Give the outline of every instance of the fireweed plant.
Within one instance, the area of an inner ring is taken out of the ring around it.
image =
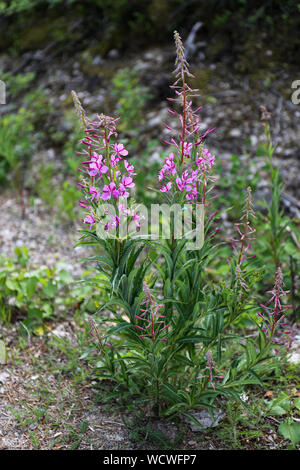
[[[278,168],[274,168],[273,158],[276,148],[272,141],[270,124],[271,114],[264,106],[260,106],[260,118],[264,131],[265,142],[263,148],[265,160],[265,166],[269,175],[270,183],[270,201],[264,201],[263,205],[266,209],[265,213],[260,213],[260,218],[267,230],[265,242],[261,244],[265,247],[263,254],[265,256],[271,255],[271,261],[273,265],[273,274],[283,263],[285,242],[287,241],[289,231],[288,226],[291,225],[291,221],[288,217],[284,216],[281,207],[281,202],[284,184],[280,176]]]
[[[83,218],[84,230],[78,244],[92,246],[97,252],[87,260],[95,262],[103,278],[101,289],[106,289],[108,298],[97,313],[90,332],[94,351],[98,351],[95,367],[100,380],[108,380],[112,387],[107,399],[112,397],[128,401],[133,399],[152,413],[168,415],[183,413],[191,417],[190,409],[204,407],[212,411],[217,396],[231,397],[243,403],[240,396],[247,385],[261,383],[266,371],[265,362],[271,358],[275,333],[282,320],[284,308],[281,303],[283,280],[277,275],[272,297],[274,308],[257,306],[255,294],[256,281],[261,277],[251,245],[255,244],[254,214],[250,189],[246,190],[244,211],[236,227],[237,236],[231,241],[233,248],[232,257],[226,261],[230,267],[230,277],[214,283],[206,274],[211,259],[217,256],[221,244],[215,240],[219,229],[216,224],[217,213],[211,213],[211,200],[215,197],[213,172],[215,157],[205,145],[205,138],[214,128],[201,133],[199,112],[201,108],[193,109],[193,100],[199,93],[189,87],[188,80],[191,76],[180,36],[175,32],[176,57],[175,70],[176,82],[170,87],[176,96],[170,100],[174,106],[168,112],[179,120],[179,132],[166,125],[171,135],[166,141],[169,149],[158,175],[157,194],[170,205],[176,203],[183,220],[186,216],[185,209],[188,205],[192,236],[196,235],[198,220],[196,214],[198,206],[202,208],[204,240],[196,249],[187,249],[187,236],[175,237],[175,222],[171,216],[169,237],[153,239],[135,237],[145,222],[134,199],[135,169],[128,159],[128,152],[118,139],[117,126],[118,120],[101,114],[93,122],[88,119],[75,92],[73,98],[86,135],[81,142],[84,160],[80,169],[80,180],[78,184],[82,191],[80,206],[86,211]],[[244,330],[242,336],[239,321],[245,318],[258,329],[255,338]],[[125,236],[118,230],[124,222],[128,230]],[[93,278],[82,282],[93,282]],[[98,349],[93,346],[98,341]]]

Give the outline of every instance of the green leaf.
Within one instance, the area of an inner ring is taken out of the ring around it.
[[[300,398],[296,398],[294,401],[294,405],[299,411],[300,409]]]
[[[57,290],[57,285],[53,282],[49,281],[46,286],[45,284],[42,289],[44,294],[48,297],[50,298],[54,298],[56,294]]]
[[[13,291],[16,290],[17,292],[19,285],[18,287],[18,282],[13,280],[9,278],[7,278],[5,284],[8,289]]]
[[[285,414],[286,414],[286,412],[290,410],[290,399],[288,394],[284,392],[282,392],[279,396],[270,402],[267,407],[267,410],[270,415],[274,415],[281,416]]]
[[[249,369],[249,373],[256,378],[258,383],[262,386],[264,386],[264,385],[260,378],[253,369]]]
[[[288,439],[292,442],[293,446],[297,446],[295,445],[300,442],[300,423],[291,421],[292,420],[289,420],[284,422],[279,426],[278,430],[281,435],[283,435],[284,438]]]
[[[211,338],[207,336],[202,336],[198,335],[196,336],[192,336],[185,338],[179,340],[180,343],[198,343],[207,341],[211,340]]]
[[[59,280],[60,280],[65,283],[69,283],[73,281],[73,277],[72,276],[69,272],[64,269],[61,269],[58,274]]]
[[[38,279],[35,277],[31,277],[27,279],[26,284],[26,290],[28,298],[31,299],[34,293],[35,293],[36,287],[38,283]]]
[[[45,305],[44,303],[42,307],[43,313],[43,318],[47,318],[51,316],[53,313],[51,305],[49,303],[45,303]]]

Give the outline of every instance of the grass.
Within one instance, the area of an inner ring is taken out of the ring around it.
[[[289,417],[299,419],[299,410],[294,405],[280,414],[272,413],[272,403],[284,392],[293,404],[300,395],[298,379],[300,368],[292,365],[275,371],[268,379],[267,388],[253,386],[247,391],[246,408],[233,401],[225,402],[221,400],[216,405],[225,412],[225,419],[216,427],[193,433],[188,424],[181,417],[172,419],[158,419],[132,406],[130,411],[126,405],[112,400],[105,404],[103,400],[103,391],[107,384],[96,381],[89,363],[84,359],[80,359],[80,350],[87,344],[82,323],[76,325],[74,336],[71,341],[60,338],[54,338],[47,334],[42,337],[32,337],[29,343],[15,332],[8,350],[8,363],[0,368],[9,371],[10,377],[4,384],[1,397],[5,412],[0,417],[0,423],[7,445],[15,446],[10,435],[16,432],[23,437],[18,441],[21,449],[159,449],[163,450],[182,449],[286,449],[293,448],[290,441],[282,436],[278,431],[279,425]],[[3,419],[6,414],[10,420],[10,426],[6,429],[7,420]],[[78,349],[78,338],[82,345]]]

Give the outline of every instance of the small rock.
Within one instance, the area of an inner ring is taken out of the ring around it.
[[[117,49],[113,49],[109,51],[107,55],[109,57],[107,58],[113,59],[117,59],[119,57],[119,53]]]
[[[6,372],[2,372],[1,374],[0,372],[0,382],[4,384],[10,376],[10,374]]]
[[[241,136],[241,130],[237,128],[233,128],[235,129],[231,129],[230,133],[228,134],[232,137],[236,138]]]
[[[104,61],[101,56],[98,56],[94,57],[94,58],[92,62],[92,65],[96,66],[103,65]]]
[[[161,120],[160,116],[156,116],[154,117],[148,121],[147,125],[148,129],[149,127],[150,129],[161,125]]]
[[[215,410],[212,412],[213,418],[211,415],[207,410],[204,410],[200,412],[191,412],[192,415],[199,421],[200,425],[198,425],[193,421],[192,420],[187,418],[187,422],[190,424],[192,432],[201,432],[202,429],[204,429],[218,426],[220,422],[224,416],[224,413],[220,410]]]
[[[256,147],[257,145],[258,139],[256,135],[251,135],[250,137],[251,145],[252,147]]]
[[[54,330],[52,330],[50,334],[58,337],[63,339],[66,338],[70,337],[70,333],[65,329],[65,325],[61,324],[62,325],[58,325]]]
[[[190,440],[189,442],[188,440],[188,445],[195,445],[198,443],[196,441]]]
[[[300,352],[296,351],[295,352],[294,351],[288,359],[287,358],[288,362],[289,362],[293,364],[299,364],[300,362]]]

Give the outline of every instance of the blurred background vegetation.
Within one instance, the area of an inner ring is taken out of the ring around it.
[[[80,195],[76,188],[77,171],[80,161],[78,141],[83,134],[76,116],[70,92],[74,88],[91,118],[98,112],[121,116],[120,135],[137,170],[136,200],[149,204],[155,199],[156,176],[165,153],[163,123],[169,121],[166,98],[172,95],[169,85],[174,81],[172,73],[175,56],[172,31],[178,30],[187,46],[186,51],[195,77],[191,84],[200,89],[199,104],[203,105],[203,130],[216,126],[216,132],[210,135],[208,145],[217,155],[217,190],[219,197],[215,207],[227,211],[222,214],[223,239],[227,237],[241,213],[243,202],[242,192],[250,184],[258,205],[270,200],[270,174],[265,161],[266,145],[258,115],[259,104],[269,105],[274,116],[270,126],[278,148],[275,158],[286,192],[280,206],[289,229],[282,244],[282,260],[296,315],[298,282],[299,238],[295,233],[299,223],[299,130],[297,125],[298,107],[291,104],[291,81],[299,78],[300,14],[300,1],[294,0],[163,0],[26,0],[0,1],[0,79],[6,83],[8,103],[0,106],[0,199],[7,209],[3,216],[3,228],[10,227],[10,233],[0,233],[3,256],[13,255],[16,246],[27,245],[29,237],[18,235],[18,225],[27,219],[34,237],[37,221],[44,221],[46,242],[56,240],[49,253],[56,252],[58,259],[68,259],[71,248],[65,254],[66,242],[60,230],[74,234],[81,217],[77,208]],[[28,274],[26,265],[21,273],[12,260],[3,261],[2,280],[3,317],[7,317],[7,299],[13,291],[16,300],[12,307],[24,310],[31,301],[37,326],[50,313],[46,288],[43,292],[46,307],[35,304],[33,300],[38,278],[60,283],[66,281],[55,277],[57,271],[51,258],[54,271]],[[223,262],[230,253],[230,246],[225,246],[223,260],[214,260],[211,276],[221,276],[227,268]],[[262,235],[258,241],[260,257],[267,263],[272,257],[267,238]],[[258,222],[261,234],[265,233],[270,222],[263,218]],[[272,267],[262,290],[271,286],[274,272]],[[17,280],[7,282],[8,273],[15,272]],[[31,250],[39,251],[40,240]],[[261,213],[266,216],[265,205]],[[59,247],[60,238],[65,244]]]
[[[272,43],[276,51],[276,60],[296,62],[300,39],[298,34],[300,23],[299,15],[300,3],[296,0],[267,0],[263,2],[252,0],[134,0],[84,0],[16,0],[0,2],[1,23],[0,50],[18,53],[45,47],[52,41],[59,41],[69,50],[85,48],[91,39],[98,41],[93,51],[104,55],[112,48],[123,50],[129,49],[138,51],[142,47],[156,44],[161,45],[169,42],[173,29],[179,29],[183,35],[189,32],[197,20],[204,23],[203,33],[207,39],[214,39],[210,54],[221,54],[228,49],[238,55],[249,53],[254,58],[257,52]]]

